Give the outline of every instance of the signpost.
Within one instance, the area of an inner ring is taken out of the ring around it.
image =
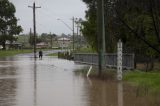
[[[122,80],[122,56],[123,58],[122,49],[122,44],[121,40],[119,40],[117,46],[118,47],[117,50],[117,78],[118,80]]]

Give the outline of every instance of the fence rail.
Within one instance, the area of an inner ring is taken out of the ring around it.
[[[77,62],[87,64],[98,65],[98,54],[94,53],[75,53],[74,55],[73,53],[74,59],[74,61]],[[128,54],[124,53],[123,56],[123,60],[122,58],[123,64],[122,62],[123,66],[121,66],[125,69],[134,69],[134,54]],[[107,67],[116,68],[117,66],[117,54],[115,53],[112,54],[108,53],[106,54],[105,55],[105,66]]]

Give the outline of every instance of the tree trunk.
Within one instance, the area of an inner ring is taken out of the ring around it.
[[[6,50],[6,47],[5,42],[2,42],[2,45],[3,49],[1,50]]]
[[[150,65],[149,69],[150,71],[153,70],[154,66],[154,60],[152,55],[150,58]]]
[[[148,72],[149,66],[149,64],[148,59],[145,64],[145,71]]]

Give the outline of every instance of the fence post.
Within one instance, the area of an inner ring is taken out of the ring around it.
[[[122,64],[123,66],[122,61],[122,54],[123,56],[122,51],[122,44],[121,40],[119,40],[117,46],[117,78],[118,80],[122,80]]]

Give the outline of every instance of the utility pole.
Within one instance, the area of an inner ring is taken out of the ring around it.
[[[75,20],[73,16],[72,20],[73,26],[73,31],[72,29],[73,33],[73,52],[74,50],[74,39],[75,41],[74,32],[74,24]]]
[[[99,55],[99,76],[101,76],[102,70],[104,66],[105,68],[105,31],[104,16],[104,0],[97,0],[97,5],[98,9],[97,14],[97,20],[98,26],[97,24],[98,32],[97,30],[98,36],[98,47],[99,51],[98,49]]]
[[[77,41],[76,42],[77,46],[77,50],[80,48],[78,47],[79,45],[79,28],[78,24],[80,23],[77,23]]]
[[[35,9],[37,8],[41,8],[42,7],[37,7],[35,6],[35,2],[34,1],[33,6],[28,6],[28,7],[33,9],[33,22],[34,36],[34,58],[36,58],[36,16]]]
[[[77,38],[76,38],[77,50],[79,49],[78,45],[79,47],[79,20],[77,20]]]
[[[30,27],[30,36],[29,41],[31,47],[32,45],[32,29]]]
[[[50,31],[51,41],[51,48],[52,50],[53,41],[53,37]]]
[[[80,44],[80,28],[82,20],[81,18],[76,18],[77,30],[77,40],[76,38],[77,50],[81,47],[79,46]]]

